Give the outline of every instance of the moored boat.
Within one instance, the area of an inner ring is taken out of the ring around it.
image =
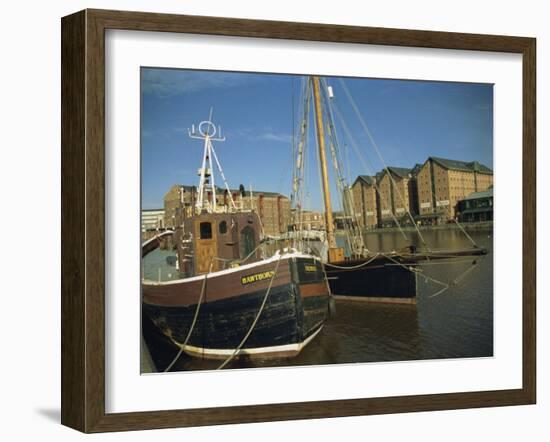
[[[234,353],[238,355],[287,357],[294,356],[318,334],[326,319],[329,294],[321,263],[318,259],[293,251],[277,252],[273,257],[248,264],[202,275],[178,280],[161,282],[143,281],[142,286],[144,311],[160,330],[188,354],[207,358],[227,358]],[[245,343],[241,342],[248,335]]]
[[[295,166],[293,178],[293,200],[295,204],[295,226],[302,226],[303,189],[307,139],[309,131],[310,107],[314,109],[315,137],[325,217],[326,249],[321,253],[331,292],[335,298],[368,301],[412,304],[416,303],[417,287],[417,278],[422,272],[417,263],[458,258],[472,258],[472,266],[465,271],[464,276],[479,263],[477,257],[486,255],[488,251],[477,246],[456,220],[458,225],[473,244],[473,248],[446,250],[433,250],[428,247],[411,213],[407,210],[411,223],[416,229],[424,248],[420,249],[413,245],[401,250],[375,253],[368,250],[355,213],[353,195],[343,173],[339,145],[332,107],[333,90],[325,81],[316,76],[309,76],[304,81],[302,92],[303,97],[302,116],[297,142],[293,147]],[[342,246],[337,244],[332,207],[331,189],[328,171],[327,155],[330,155],[336,179],[336,185],[343,209],[343,225],[347,240],[348,256]],[[341,81],[362,126],[380,158],[384,167],[383,171],[392,179],[387,166],[343,81]],[[342,126],[352,145],[359,151],[358,147],[342,117],[341,111],[335,113],[341,118]],[[382,200],[385,196],[374,182],[378,200]],[[438,284],[447,288],[454,282],[444,283],[434,280]],[[396,224],[405,236],[398,219],[392,215]],[[297,244],[306,243],[302,237],[297,239]],[[391,187],[403,198],[393,182]]]
[[[336,262],[325,262],[324,266],[330,286],[332,295],[337,299],[344,299],[348,300],[408,304],[416,304],[417,280],[418,276],[422,276],[417,267],[419,263],[447,260],[463,257],[472,259],[472,266],[477,265],[478,258],[487,255],[488,251],[484,248],[477,248],[429,251],[418,251],[407,247],[407,250],[375,254],[371,256],[351,258]]]
[[[407,268],[407,262],[397,258],[404,266],[396,265],[395,259],[382,256],[378,256],[371,258],[365,258],[347,259],[336,262],[325,262],[324,265],[331,291],[335,298],[348,300],[408,304],[415,304],[417,291],[417,275]]]
[[[170,341],[190,356],[225,360],[223,366],[234,357],[242,356],[279,357],[295,356],[320,332],[328,314],[330,292],[320,258],[288,248],[278,250],[271,256],[266,256],[263,244],[261,220],[255,211],[238,208],[229,192],[230,207],[217,207],[213,171],[212,157],[224,182],[225,178],[212,144],[213,140],[224,141],[210,120],[200,122],[198,136],[193,129],[189,136],[205,140],[202,166],[199,170],[200,179],[198,197],[188,212],[182,212],[176,222],[177,226],[171,234],[177,250],[177,266],[181,278],[168,281],[142,280],[142,311]],[[150,252],[160,239],[156,237],[142,245],[142,256]]]

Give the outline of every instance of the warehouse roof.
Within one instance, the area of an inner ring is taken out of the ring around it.
[[[453,160],[436,157],[431,157],[427,160],[432,160],[437,163],[441,166],[447,169],[471,172],[475,171],[476,172],[488,174],[493,174],[493,170],[477,161],[470,162],[466,162],[458,160]]]
[[[392,173],[392,174],[401,178],[409,178],[409,177],[411,173],[411,169],[406,168],[389,166],[382,170],[377,176],[383,177],[384,174],[388,171]]]
[[[411,172],[411,169],[398,167],[386,167],[388,168],[386,169],[402,178],[408,178]]]
[[[371,186],[375,184],[375,180],[373,176],[363,175],[359,175],[354,182],[352,186],[353,186],[358,182],[356,181],[360,180],[367,184]]]
[[[414,167],[411,169],[410,174],[414,176],[418,174],[422,168],[422,164],[418,163],[416,163]]]

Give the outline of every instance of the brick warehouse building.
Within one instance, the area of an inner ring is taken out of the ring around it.
[[[493,183],[493,171],[486,166],[476,161],[468,162],[430,157],[422,166],[416,177],[418,196],[419,214],[421,219],[439,222],[444,222],[457,216],[457,203],[473,192],[479,192],[487,190]]]
[[[394,217],[402,224],[410,224],[410,219],[406,211],[409,210],[416,222],[428,223],[445,222],[458,216],[458,203],[474,192],[482,192],[493,186],[493,170],[476,161],[468,162],[433,157],[429,157],[423,164],[416,164],[412,169],[393,167],[389,167],[375,176],[359,175],[351,186],[355,216],[360,226],[367,229],[394,225]]]
[[[325,230],[325,217],[324,212],[303,210],[301,213],[301,221],[305,230],[316,230],[321,231]]]
[[[354,208],[354,212],[358,223],[361,228],[374,228],[378,226],[377,200],[376,181],[376,177],[364,175],[359,175],[351,187],[352,191]]]
[[[230,207],[232,197],[238,209],[257,211],[266,235],[276,235],[287,231],[290,220],[290,200],[285,196],[275,192],[253,191],[251,196],[250,191],[242,188],[238,190],[231,189],[231,198],[226,189],[216,187],[216,204],[223,210]],[[172,228],[180,224],[182,219],[191,216],[197,196],[197,187],[175,184],[170,189],[164,196],[165,221],[166,227]],[[210,202],[213,195],[209,191],[206,196]]]
[[[415,181],[412,174],[412,169],[396,167],[388,167],[377,175],[378,191],[378,217],[380,226],[390,226],[395,224],[394,218],[404,224],[410,223],[410,219],[407,213],[410,211],[413,215],[417,212],[414,206],[414,198],[415,192],[413,188]]]

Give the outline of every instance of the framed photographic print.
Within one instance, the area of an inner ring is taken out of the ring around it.
[[[96,432],[528,404],[536,399],[535,308],[536,229],[535,208],[535,40],[530,38],[95,10],[85,10],[62,19],[62,423],[85,432]]]

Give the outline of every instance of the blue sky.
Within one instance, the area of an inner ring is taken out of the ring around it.
[[[188,137],[187,129],[207,118],[211,106],[215,124],[221,126],[226,141],[214,145],[230,186],[235,189],[241,184],[256,190],[279,192],[290,196],[292,170],[291,151],[293,120],[297,120],[297,110],[301,77],[275,74],[237,73],[148,68],[141,68],[141,143],[142,205],[144,209],[162,207],[164,195],[173,184],[198,185],[197,170],[202,159],[203,142]],[[476,160],[493,168],[493,85],[482,84],[346,78],[345,82],[371,132],[387,166],[412,167],[432,156],[469,161]],[[349,143],[342,139],[342,154],[352,182],[358,174],[371,174],[382,169],[383,165],[362,128],[343,90],[339,79],[328,77],[326,82],[334,88],[336,102],[369,167],[367,171]],[[321,202],[316,153],[312,144],[309,149],[309,168],[306,204],[310,209],[321,209]],[[337,128],[340,134],[346,133],[337,124]]]

